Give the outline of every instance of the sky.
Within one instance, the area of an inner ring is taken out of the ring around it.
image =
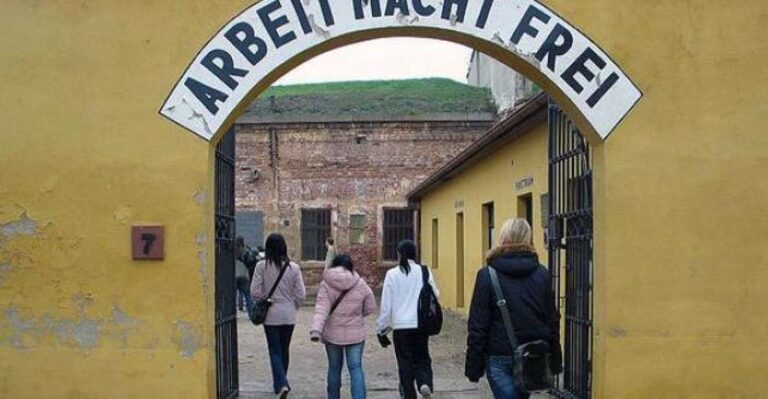
[[[387,38],[367,41],[350,45],[319,55],[286,74],[274,84],[278,85],[340,81],[421,78],[430,77],[445,77],[466,84],[466,73],[472,49],[459,44],[431,39],[413,38]]]

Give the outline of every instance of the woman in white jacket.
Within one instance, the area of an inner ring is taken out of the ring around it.
[[[416,246],[412,240],[402,240],[397,247],[399,265],[389,270],[386,274],[383,286],[381,308],[377,323],[379,335],[386,335],[390,330],[394,330],[393,337],[402,394],[405,399],[416,399],[416,386],[423,398],[430,398],[434,388],[428,342],[429,336],[418,329],[418,316],[417,312],[419,295],[423,285],[422,274],[425,270],[429,275],[428,280],[437,298],[439,292],[432,275],[427,269],[416,262]]]

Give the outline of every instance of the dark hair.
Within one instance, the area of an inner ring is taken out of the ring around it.
[[[352,260],[350,256],[346,254],[339,254],[333,258],[331,263],[331,267],[336,267],[340,266],[343,267],[350,272],[354,271],[354,266]]]
[[[327,241],[329,245],[334,245],[334,239],[329,237],[325,240]]]
[[[281,268],[283,264],[288,264],[290,260],[287,254],[287,245],[283,236],[278,233],[272,233],[267,236],[265,244],[265,258],[267,262],[274,264],[276,268]]]
[[[408,275],[410,271],[410,265],[408,260],[412,260],[416,261],[416,246],[414,242],[406,239],[399,242],[396,248],[396,250],[399,256],[399,266],[402,272]]]

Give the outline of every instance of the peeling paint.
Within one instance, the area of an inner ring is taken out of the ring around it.
[[[495,31],[491,39],[493,41],[503,46],[506,46],[505,40],[501,37],[501,33],[499,31]]]
[[[199,266],[198,270],[201,277],[202,282],[205,295],[208,295],[209,290],[208,275],[208,262],[207,239],[207,234],[203,233],[198,233],[195,238],[198,249],[198,254]]]
[[[199,188],[193,195],[193,199],[197,204],[202,206],[206,204],[207,200],[207,193],[203,188]]]
[[[202,122],[205,131],[211,136],[213,136],[213,132],[211,130],[207,120],[203,113],[198,112],[196,108],[191,105],[186,99],[187,98],[182,98],[182,103],[186,105],[190,109],[191,114],[188,118],[189,120],[196,119],[200,119]]]
[[[23,235],[27,235],[28,236],[37,234],[38,228],[38,221],[30,219],[25,210],[18,221],[13,221],[0,225],[0,238],[6,237],[11,237]]]
[[[179,321],[175,324],[176,328],[176,333],[174,337],[174,341],[182,356],[186,358],[192,358],[197,351],[201,349],[202,343],[202,335],[198,324],[185,321]]]
[[[453,13],[450,17],[450,22],[451,26],[456,26],[458,21],[458,17],[457,14]]]
[[[615,327],[611,327],[609,331],[609,335],[613,337],[626,337],[629,333],[624,329],[620,327],[617,327],[613,326]]]
[[[114,219],[124,225],[128,222],[133,215],[132,209],[128,206],[120,206],[114,213]]]
[[[331,34],[328,30],[324,29],[318,25],[315,21],[314,14],[310,14],[309,16],[308,14],[308,19],[313,32],[319,35],[325,39],[331,38]]]
[[[401,11],[400,10],[396,16],[396,21],[402,25],[408,25],[407,16]]]
[[[5,319],[8,325],[7,331],[11,333],[9,338],[11,346],[17,348],[26,348],[23,337],[29,331],[33,331],[35,328],[34,320],[24,320],[15,306],[10,306],[4,313]]]

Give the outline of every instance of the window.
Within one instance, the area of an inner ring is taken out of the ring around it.
[[[397,260],[397,254],[396,249],[397,245],[401,240],[408,239],[413,240],[414,236],[414,231],[413,210],[408,208],[402,209],[384,209],[384,213],[383,236],[384,240],[383,245],[383,260]]]
[[[361,214],[354,214],[350,215],[349,234],[349,238],[350,244],[365,244],[365,236],[364,232],[365,222],[365,215]]]
[[[531,227],[532,238],[533,236],[534,227],[533,220],[533,205],[532,194],[529,193],[518,197],[517,213],[517,217],[526,219]]]
[[[431,251],[432,249],[432,257],[431,259],[433,268],[437,268],[439,263],[438,260],[439,253],[438,248],[438,243],[439,235],[438,237],[439,226],[438,219],[432,219],[432,235],[431,240],[432,246]]]
[[[490,250],[494,245],[495,234],[494,207],[494,202],[490,202],[482,205],[482,209],[483,237],[483,246],[484,250]]]
[[[302,260],[324,260],[326,255],[325,239],[330,236],[331,230],[331,209],[301,209],[301,230]]]

